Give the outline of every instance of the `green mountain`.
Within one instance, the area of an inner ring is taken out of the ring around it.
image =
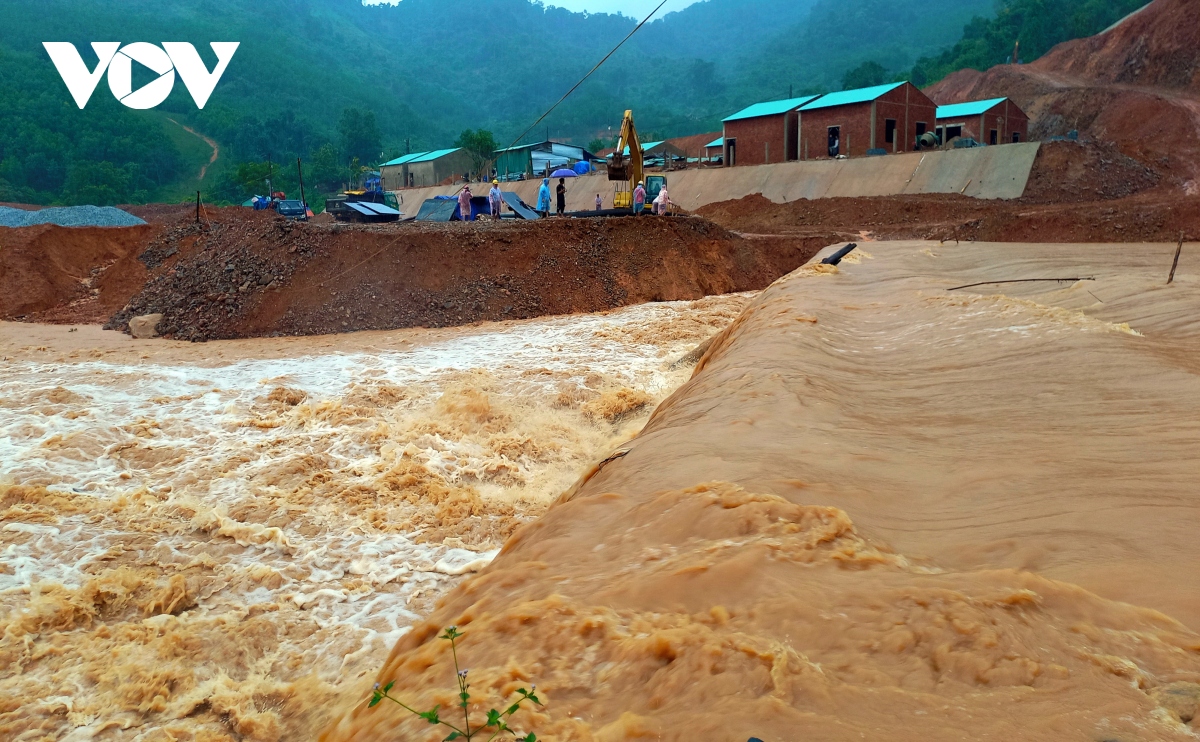
[[[201,186],[212,200],[240,200],[257,188],[265,167],[287,188],[300,155],[315,192],[337,187],[355,154],[364,163],[406,151],[449,146],[463,129],[489,129],[503,146],[514,140],[632,29],[636,21],[619,15],[573,13],[527,0],[403,0],[395,5],[364,5],[358,0],[122,0],[105,4],[82,0],[41,0],[33,13],[26,2],[0,1],[0,202],[121,202],[180,198]],[[930,0],[918,6],[874,0],[704,0],[649,23],[528,137],[550,136],[586,144],[615,126],[625,108],[634,108],[640,128],[653,137],[682,135],[717,129],[722,117],[755,101],[839,88],[846,72],[867,61],[900,70],[953,44],[974,14],[990,14],[992,0]],[[210,67],[215,63],[208,41],[238,41],[242,44],[205,109],[199,112],[182,85],[155,111],[132,111],[114,102],[102,80],[85,111],[75,107],[40,42],[73,41],[89,65],[96,62],[87,43],[100,40],[192,42]],[[201,181],[197,177],[212,151],[200,134],[219,142],[221,157]]]

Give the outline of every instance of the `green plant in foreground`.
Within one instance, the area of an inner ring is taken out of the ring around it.
[[[439,638],[450,642],[455,666],[459,701],[458,705],[462,708],[464,719],[462,729],[439,717],[439,704],[426,713],[419,712],[389,694],[395,681],[390,681],[385,685],[375,684],[372,697],[368,707],[373,707],[384,699],[392,701],[411,713],[424,719],[431,724],[447,726],[452,731],[442,742],[451,742],[458,739],[471,740],[484,734],[489,730],[494,730],[486,739],[490,741],[503,732],[511,733],[517,742],[536,742],[536,735],[531,732],[523,737],[508,726],[507,721],[526,699],[537,705],[542,705],[535,694],[536,685],[531,685],[529,690],[521,688],[516,691],[521,696],[502,712],[492,709],[488,711],[485,723],[472,728],[468,708],[470,696],[467,669],[460,669],[456,649],[456,640],[464,635],[454,626],[449,626]]]

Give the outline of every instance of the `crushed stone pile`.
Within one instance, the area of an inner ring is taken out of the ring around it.
[[[67,227],[126,227],[144,225],[145,221],[123,210],[113,207],[82,206],[62,207],[53,207],[32,211],[0,206],[0,227],[24,227],[45,224],[51,224]]]

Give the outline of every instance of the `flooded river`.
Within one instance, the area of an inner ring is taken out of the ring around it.
[[[454,585],[490,562],[514,528],[540,515],[581,473],[639,430],[652,408],[691,374],[691,363],[673,363],[730,322],[749,298],[737,295],[690,302],[653,304],[600,314],[453,329],[360,333],[338,337],[265,339],[201,344],[133,340],[94,329],[4,324],[0,329],[0,554],[0,738],[16,740],[269,740],[310,738],[363,684],[392,645]]]

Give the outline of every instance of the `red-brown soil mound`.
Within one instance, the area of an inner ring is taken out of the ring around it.
[[[863,198],[832,198],[776,204],[758,195],[703,206],[698,214],[728,228],[744,232],[802,237],[816,233],[856,234],[869,239],[920,239],[1028,242],[1108,242],[1175,241],[1182,230],[1191,239],[1200,234],[1200,198],[1183,196],[1168,198],[1155,195],[1135,196],[1127,199],[1078,203],[1032,203],[1020,201],[988,201],[952,194],[925,194],[921,195]]]
[[[1012,98],[1031,118],[1030,138],[1041,139],[1075,130],[1084,138],[1114,142],[1123,153],[1169,176],[1168,184],[1192,194],[1200,193],[1200,4],[1192,0],[1158,0],[1108,31],[1091,38],[1065,42],[1028,66],[999,65],[984,73],[968,70],[957,72],[925,91],[936,101],[943,104],[999,96]]]
[[[52,225],[39,225],[22,228],[0,228],[0,319],[18,318],[54,322],[100,322],[122,306],[143,284],[148,276],[147,268],[135,258],[159,228],[151,226],[116,228],[78,227],[69,228]]]
[[[1200,4],[1193,0],[1157,0],[1108,31],[1092,37],[1060,44],[1033,64],[1037,68],[1104,82],[1132,84],[1140,86],[1186,89],[1200,94]]]
[[[206,225],[181,224],[154,242],[140,257],[154,273],[143,290],[109,320],[109,328],[124,328],[132,315],[163,312],[160,333],[191,340],[277,335],[311,334],[417,326],[446,326],[480,321],[587,312],[649,301],[678,300],[761,288],[798,266],[837,237],[826,234],[793,239],[749,240],[699,218],[554,219],[536,222],[404,224],[365,226],[302,224],[240,209],[225,209]]]

